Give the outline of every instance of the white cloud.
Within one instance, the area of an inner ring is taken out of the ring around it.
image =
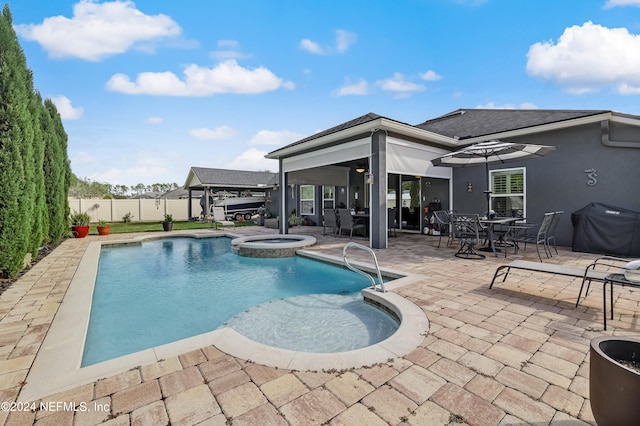
[[[223,93],[250,94],[256,94],[276,90],[281,87],[290,89],[294,87],[292,82],[285,82],[265,67],[260,67],[252,69],[242,67],[234,60],[227,60],[211,68],[203,67],[193,64],[186,67],[183,80],[171,72],[144,72],[137,75],[136,81],[131,81],[127,75],[121,74],[115,74],[106,83],[107,90],[135,95],[154,95],[200,97]]]
[[[324,48],[323,50],[318,43],[314,42],[309,39],[303,39],[300,43],[300,48],[314,54],[318,54],[322,55],[325,54]]]
[[[227,126],[222,126],[215,129],[201,128],[193,129],[188,132],[193,137],[200,140],[218,140],[231,139],[237,135],[237,131]]]
[[[341,87],[337,89],[332,92],[335,96],[358,95],[367,95],[369,92],[369,86],[367,80],[362,79],[357,83],[349,84],[351,83],[347,82]]]
[[[251,55],[242,53],[243,52],[239,51],[240,43],[234,40],[219,40],[216,45],[224,50],[216,50],[211,52],[210,55],[213,58],[217,60],[236,59],[242,59],[246,58],[251,57]]]
[[[269,170],[274,172],[278,170],[278,161],[264,158],[267,153],[266,151],[262,151],[252,147],[235,158],[228,166],[229,169],[249,170],[258,171]]]
[[[92,163],[96,161],[96,158],[89,154],[83,151],[79,151],[70,158],[72,164],[85,164]]]
[[[528,102],[521,103],[519,106],[512,104],[506,104],[498,106],[493,102],[488,103],[483,105],[476,106],[477,109],[539,109],[535,104]]]
[[[174,177],[176,170],[188,170],[188,166],[180,165],[181,159],[179,153],[163,151],[161,156],[156,152],[145,150],[146,151],[131,152],[126,160],[122,159],[116,163],[120,166],[115,167],[100,169],[96,167],[91,168],[92,172],[88,177],[99,182],[107,182],[111,184],[119,184],[134,185],[140,182],[151,183],[166,183],[174,181],[179,178]],[[113,164],[116,162],[106,163],[103,164]]]
[[[66,120],[75,120],[79,119],[83,116],[84,110],[82,107],[73,108],[71,101],[66,97],[61,95],[50,98],[55,103],[57,111],[60,115],[61,119]]]
[[[163,122],[164,120],[163,118],[157,117],[148,117],[145,121],[145,123],[150,124],[158,124]]]
[[[422,79],[428,81],[437,81],[442,79],[442,76],[438,74],[434,71],[432,70],[428,70],[427,72],[419,74]]]
[[[89,0],[82,0],[73,6],[73,17],[56,16],[47,18],[40,24],[24,24],[15,26],[16,32],[27,40],[38,42],[51,58],[79,58],[91,61],[99,61],[107,57],[125,52],[137,43],[154,41],[163,38],[181,35],[181,27],[169,17],[162,14],[151,16],[140,12],[132,1],[118,1],[99,3]]]
[[[266,145],[283,146],[301,139],[305,136],[304,135],[294,132],[286,130],[277,131],[261,130],[252,137],[250,141],[250,145]]]
[[[531,46],[527,55],[528,59],[526,68],[529,75],[541,78],[553,82],[568,92],[577,94],[597,91],[605,87],[615,87],[619,94],[632,94],[640,89],[640,35],[630,34],[626,28],[607,28],[589,21],[580,26],[567,27],[555,45],[552,41],[537,43]]]
[[[357,34],[344,30],[337,29],[336,32],[336,49],[338,53],[342,53],[346,52],[348,48],[352,45],[356,43],[357,39]]]
[[[636,6],[640,7],[640,0],[607,0],[607,1],[603,7],[605,9],[614,8],[612,7],[621,6]]]
[[[314,54],[323,55],[327,55],[336,52],[340,54],[345,53],[351,45],[355,44],[357,40],[357,36],[355,33],[345,30],[339,29],[335,31],[336,35],[334,43],[334,46],[327,46],[323,47],[318,43],[306,38],[302,40],[299,45],[302,49]]]
[[[395,73],[393,77],[378,81],[374,84],[379,87],[384,91],[394,92],[397,97],[407,97],[416,92],[424,91],[426,89],[425,86],[408,81],[406,81],[404,76],[400,73]]]

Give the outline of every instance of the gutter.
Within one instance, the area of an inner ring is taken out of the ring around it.
[[[640,141],[617,141],[611,140],[609,136],[610,134],[609,120],[602,120],[601,123],[601,134],[602,142],[605,146],[619,148],[640,148]],[[623,120],[613,120],[618,121],[623,122]]]

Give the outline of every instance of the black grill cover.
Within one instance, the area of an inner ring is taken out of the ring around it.
[[[594,202],[571,214],[572,223],[574,228],[572,245],[573,251],[624,256],[640,256],[640,213],[622,208]]]

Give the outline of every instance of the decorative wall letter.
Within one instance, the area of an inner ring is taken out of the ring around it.
[[[587,181],[587,185],[590,186],[594,186],[598,183],[596,177],[598,176],[595,168],[589,168],[591,169],[587,169],[583,172],[587,173],[588,180]]]

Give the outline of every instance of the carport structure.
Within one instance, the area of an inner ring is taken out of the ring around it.
[[[434,167],[430,161],[460,146],[455,139],[444,136],[375,114],[370,113],[318,133],[269,153],[266,157],[279,160],[280,212],[289,212],[299,206],[295,189],[297,185],[333,185],[345,190],[346,204],[362,201],[369,214],[369,237],[372,248],[386,248],[388,235],[388,204],[393,203],[397,208],[402,205],[408,182],[413,185],[411,200],[411,212],[418,211],[417,230],[421,230],[423,222],[422,211],[433,200],[442,200],[446,203],[452,198],[451,169],[447,167]],[[288,233],[288,224],[284,220],[280,222],[280,233]]]
[[[276,193],[278,173],[234,170],[198,167],[191,167],[184,185],[188,189],[190,201],[193,191],[204,190],[205,194],[212,194],[223,191],[239,195],[243,192],[256,192],[265,193],[266,200],[278,202]],[[209,197],[205,197],[204,202],[204,211],[209,211]],[[191,203],[189,202],[188,212],[189,218],[194,217]]]

